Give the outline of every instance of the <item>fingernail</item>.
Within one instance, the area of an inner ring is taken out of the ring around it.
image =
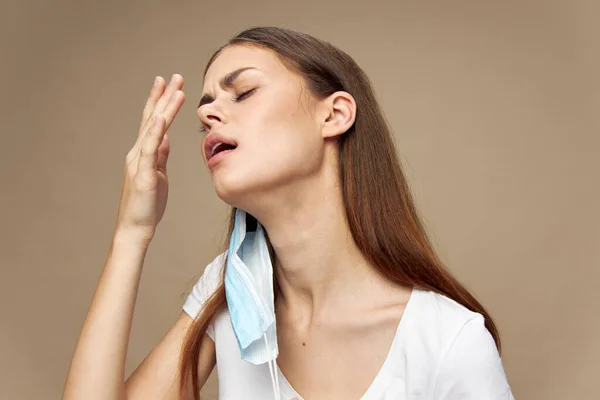
[[[159,77],[157,75],[154,80],[154,86],[158,85],[159,81]]]
[[[170,84],[174,79],[175,77],[175,74],[173,74],[171,78]]]

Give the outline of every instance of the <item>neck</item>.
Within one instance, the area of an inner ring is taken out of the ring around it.
[[[265,228],[275,254],[273,262],[279,288],[278,299],[278,307],[284,307],[287,312],[308,323],[323,316],[330,315],[332,310],[338,311],[342,308],[352,307],[357,301],[356,293],[364,294],[383,280],[364,257],[353,240],[347,221],[339,183],[332,176],[330,180],[322,177],[317,181],[306,182],[295,187],[292,194],[285,196],[269,196],[268,207],[260,207],[268,212],[253,213]],[[273,199],[279,199],[278,204],[273,204]]]

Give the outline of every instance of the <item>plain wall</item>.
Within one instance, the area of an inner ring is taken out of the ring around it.
[[[229,209],[216,195],[202,157],[195,109],[202,89],[202,71],[211,53],[242,29],[257,25],[275,25],[307,32],[335,44],[353,56],[370,77],[396,136],[398,149],[424,219],[443,260],[491,312],[501,331],[504,367],[517,399],[552,400],[597,398],[597,377],[600,372],[599,318],[600,240],[599,137],[600,3],[592,1],[519,1],[285,2],[35,1],[4,3],[0,14],[2,54],[1,182],[0,301],[0,399],[59,399],[72,353],[109,248],[117,210],[125,155],[134,144],[143,105],[155,75],[183,74],[187,101],[171,128],[170,192],[166,214],[146,257],[129,346],[127,374],[131,373],[175,320],[189,290],[218,251]],[[205,390],[208,398],[216,398],[214,373]]]

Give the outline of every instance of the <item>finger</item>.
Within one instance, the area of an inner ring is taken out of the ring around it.
[[[165,174],[167,171],[167,163],[170,152],[170,140],[167,132],[163,137],[162,141],[158,149],[158,154],[156,168],[158,170],[162,170]]]
[[[168,105],[162,116],[165,120],[165,124],[164,131],[166,132],[169,128],[173,121],[175,116],[178,112],[185,101],[185,97],[184,93],[178,90],[174,94],[171,99],[171,101]],[[150,129],[153,125],[158,114],[153,113],[150,118],[148,122],[148,127],[146,131],[145,135],[138,137],[137,141],[134,145],[131,151],[134,154],[138,154],[144,142],[150,131]]]
[[[174,74],[171,79],[169,84],[164,92],[156,103],[147,121],[141,128],[139,133],[139,137],[143,139],[147,134],[150,128],[154,122],[154,116],[157,115],[162,114],[166,106],[170,101],[172,96],[175,92],[183,87],[183,78],[178,74]]]
[[[159,76],[157,76],[154,83],[147,100],[142,113],[142,120],[140,128],[139,134],[140,136],[142,132],[146,131],[142,128],[146,125],[157,102],[163,93],[164,92],[165,82],[163,78]]]
[[[165,109],[162,114],[165,119],[165,130],[168,130],[172,123],[175,117],[181,108],[185,101],[185,95],[183,91],[177,90],[173,95],[170,102],[167,105]]]
[[[173,94],[177,91],[183,89],[183,77],[178,74],[173,74],[170,82],[162,96],[160,97],[155,106],[153,112],[157,114],[161,114],[165,109],[165,108],[170,101]]]
[[[140,149],[138,165],[138,171],[153,171],[156,169],[158,148],[165,132],[164,127],[165,121],[163,117],[157,114],[154,124],[153,124],[143,142]]]

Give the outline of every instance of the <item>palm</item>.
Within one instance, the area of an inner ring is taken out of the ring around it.
[[[142,231],[150,240],[154,234],[157,225],[165,213],[169,188],[167,172],[167,165],[170,149],[169,137],[166,132],[182,105],[185,99],[182,91],[183,79],[180,75],[174,73],[170,85],[165,89],[163,79],[159,77],[155,82],[142,113],[142,120],[136,142],[126,157],[124,184],[122,188],[121,199],[117,221],[118,226],[128,229],[132,227],[137,231]]]

